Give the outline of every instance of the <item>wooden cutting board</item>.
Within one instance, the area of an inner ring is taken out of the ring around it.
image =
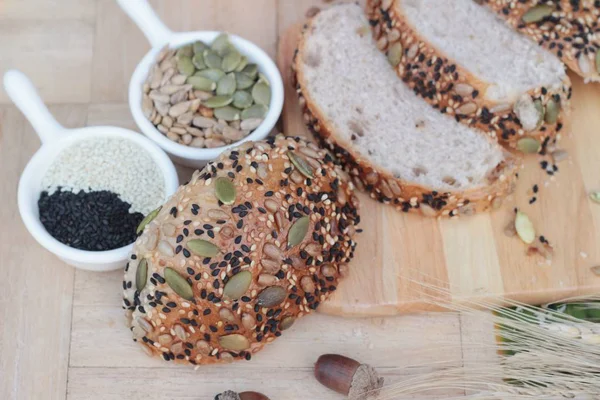
[[[600,84],[585,84],[571,73],[573,84],[573,105],[572,126],[564,135],[560,145],[569,153],[569,158],[558,165],[559,170],[553,178],[543,171],[539,162],[551,159],[537,155],[529,156],[521,173],[517,190],[505,203],[502,209],[493,213],[458,219],[431,219],[405,214],[373,200],[361,192],[361,227],[364,231],[359,235],[356,256],[350,266],[351,274],[339,287],[332,299],[321,306],[319,311],[329,314],[348,316],[379,316],[418,311],[428,308],[422,300],[422,295],[414,281],[425,281],[447,288],[454,299],[475,299],[484,296],[505,297],[533,304],[537,304],[585,293],[600,292],[600,278],[592,274],[591,267],[600,265],[600,205],[591,202],[587,196],[591,190],[600,190]],[[284,132],[289,135],[312,136],[304,125],[295,90],[291,83],[290,66],[300,30],[300,25],[287,31],[280,39],[278,63],[284,77],[286,96],[283,120]],[[550,265],[538,257],[527,256],[527,246],[517,238],[507,236],[503,231],[514,215],[515,206],[527,213],[535,224],[538,234],[544,236],[554,247],[554,256]],[[539,186],[536,203],[530,204],[534,183]]]

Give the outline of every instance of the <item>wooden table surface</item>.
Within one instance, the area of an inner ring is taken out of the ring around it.
[[[455,314],[424,314],[382,319],[346,319],[317,315],[305,318],[250,362],[195,370],[148,358],[132,341],[123,319],[120,284],[123,272],[93,273],[71,268],[40,247],[26,231],[17,210],[16,191],[20,173],[40,144],[31,127],[0,90],[0,198],[4,201],[0,211],[0,272],[4,283],[0,295],[0,399],[68,399],[72,400],[89,399],[212,399],[215,394],[226,389],[262,391],[272,399],[339,399],[343,398],[324,389],[312,378],[312,365],[319,355],[330,352],[346,354],[377,367],[390,383],[410,375],[434,370],[436,361],[451,361],[448,365],[462,365],[474,358],[461,346],[477,337],[488,339],[492,336],[477,324],[468,324]],[[58,120],[68,127],[107,124],[136,129],[126,103],[129,78],[136,64],[149,48],[144,37],[112,0],[0,0],[0,74],[11,68],[18,68],[30,77]],[[168,26],[175,30],[213,29],[230,31],[254,41],[275,58],[279,35],[291,25],[302,20],[310,6],[323,6],[322,0],[151,0],[152,5]],[[431,343],[442,343],[453,350],[433,351]],[[182,169],[182,179],[190,172]]]

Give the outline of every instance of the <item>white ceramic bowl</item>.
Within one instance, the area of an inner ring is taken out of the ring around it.
[[[284,99],[283,83],[279,70],[271,59],[264,51],[254,44],[236,35],[230,35],[231,43],[252,63],[257,64],[260,72],[264,74],[269,81],[271,88],[271,101],[266,118],[259,127],[242,140],[231,145],[217,148],[205,149],[194,148],[173,142],[163,134],[142,114],[142,87],[147,78],[149,71],[161,49],[166,45],[175,48],[200,40],[206,43],[211,43],[221,32],[204,31],[181,33],[175,33],[171,31],[161,22],[145,0],[134,1],[130,0],[118,0],[119,4],[141,29],[148,39],[152,48],[139,63],[132,76],[129,88],[129,104],[131,112],[137,125],[144,134],[154,141],[178,163],[195,168],[201,168],[209,161],[218,157],[224,150],[245,141],[251,141],[262,140],[271,132],[281,115]]]
[[[82,269],[96,271],[108,271],[124,267],[134,244],[108,251],[86,251],[73,248],[61,243],[49,234],[39,220],[38,201],[43,188],[42,181],[44,174],[60,152],[78,141],[101,137],[121,138],[132,141],[147,151],[164,175],[166,199],[175,193],[179,184],[175,167],[167,155],[151,141],[139,134],[123,128],[104,126],[70,129],[63,128],[52,116],[39,98],[34,87],[23,73],[13,70],[7,72],[4,77],[4,86],[9,96],[30,122],[42,141],[42,146],[34,155],[25,168],[20,178],[18,190],[18,205],[21,217],[27,229],[39,244],[70,265]]]

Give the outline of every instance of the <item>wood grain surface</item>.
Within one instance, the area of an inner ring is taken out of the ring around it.
[[[500,211],[471,217],[435,220],[405,214],[371,199],[365,194],[361,195],[361,217],[363,233],[356,238],[359,243],[355,258],[350,265],[350,276],[335,293],[332,300],[322,305],[319,311],[334,315],[355,316],[381,316],[428,309],[428,304],[422,301],[422,289],[411,281],[424,281],[448,288],[453,299],[474,299],[488,296],[509,298],[529,303],[538,304],[585,293],[597,293],[600,289],[600,280],[589,268],[600,264],[600,207],[588,199],[588,192],[600,189],[600,158],[597,153],[600,146],[600,84],[587,85],[571,73],[573,81],[573,123],[559,143],[568,153],[570,158],[558,164],[559,170],[554,176],[547,175],[540,165],[541,160],[551,160],[550,156],[529,155],[520,173],[516,192],[507,199]],[[286,102],[284,118],[284,132],[311,137],[304,125],[291,79],[290,66],[301,26],[297,25],[289,28],[280,39],[278,61],[286,86]],[[514,208],[519,208],[531,218],[539,235],[543,235],[555,248],[551,265],[541,258],[527,255],[528,247],[516,237],[505,235],[505,227],[514,219]],[[536,183],[540,191],[534,195],[532,188]],[[530,204],[533,195],[537,200]]]
[[[264,391],[272,400],[342,400],[341,396],[322,388],[312,377],[313,362],[323,353],[338,352],[372,364],[386,377],[387,383],[440,368],[463,365],[479,357],[495,357],[491,354],[474,353],[463,344],[492,339],[491,329],[453,314],[428,313],[384,318],[343,319],[320,314],[305,318],[250,362],[195,370],[150,359],[132,343],[120,306],[122,272],[94,273],[72,269],[39,246],[27,232],[18,215],[16,193],[20,173],[40,144],[28,123],[0,90],[0,199],[0,271],[4,284],[0,296],[0,400],[107,400],[166,399],[212,400],[215,394],[227,389]],[[149,49],[144,37],[111,0],[0,0],[0,73],[15,67],[28,74],[59,121],[69,127],[109,124],[137,130],[126,103],[129,77],[140,57]],[[362,235],[361,247],[383,249],[366,260],[386,267],[370,270],[367,265],[355,264],[353,278],[376,284],[370,288],[378,304],[366,309],[359,293],[352,293],[350,280],[346,305],[336,300],[333,309],[366,315],[374,311],[382,315],[396,313],[398,295],[409,288],[396,274],[395,261],[419,267],[438,279],[447,279],[446,256],[439,249],[452,246],[447,228],[427,220],[394,218],[395,211],[384,208],[365,208],[364,218],[396,232],[401,242],[385,235]],[[238,33],[258,44],[275,58],[279,35],[303,19],[309,7],[324,5],[320,0],[150,0],[160,16],[173,30],[220,29]],[[478,270],[478,281],[501,278],[504,282],[521,275],[518,271],[489,273],[469,264],[471,256],[464,254],[464,277]],[[591,150],[598,145],[597,138],[587,137],[571,150],[582,164],[592,165],[597,157]],[[589,210],[581,216],[599,226],[600,211],[587,208],[582,193],[571,196],[570,210],[583,207]],[[600,186],[597,170],[580,171],[579,181],[589,189]],[[596,236],[567,227],[584,246],[592,247]],[[596,95],[590,94],[583,107],[591,114],[600,109]],[[302,132],[299,124],[289,125],[299,115],[288,112],[285,119],[293,134]],[[436,250],[421,255],[409,249],[423,246],[422,237],[429,237],[428,247]],[[597,260],[591,248],[587,259],[580,261],[579,268]],[[189,169],[179,168],[182,182],[191,174]],[[469,284],[466,280],[461,284],[476,291],[478,283]],[[574,123],[581,129],[587,128],[587,120]],[[576,274],[574,282],[592,278]],[[293,95],[285,106],[293,110]],[[458,272],[452,280],[464,280]],[[493,221],[483,225],[496,229]],[[598,116],[591,121],[598,126]]]

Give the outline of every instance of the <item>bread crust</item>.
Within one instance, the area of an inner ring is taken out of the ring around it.
[[[464,191],[447,191],[443,192],[412,182],[408,182],[396,177],[390,172],[376,165],[362,156],[351,142],[336,134],[335,130],[323,111],[312,99],[309,93],[304,89],[306,85],[302,63],[307,34],[310,30],[314,21],[314,17],[304,25],[292,65],[293,82],[299,96],[299,103],[303,110],[303,119],[309,129],[340,160],[352,178],[355,185],[359,190],[368,192],[371,198],[383,203],[392,205],[400,211],[420,214],[429,217],[448,217],[469,216],[492,209],[500,208],[504,197],[515,190],[521,159],[510,152],[505,152],[506,158],[489,177],[489,185],[484,188]]]
[[[556,7],[551,16],[545,17],[538,22],[524,23],[523,16],[534,7],[548,3],[541,0],[530,0],[526,1],[512,0],[478,0],[483,4],[492,9],[513,28],[529,37],[544,48],[558,56],[569,68],[582,77],[587,82],[600,82],[600,65],[596,61],[597,55],[600,51],[600,33],[599,29],[600,11],[600,3],[591,0],[574,2],[567,0],[554,1]]]
[[[565,120],[570,112],[571,82],[567,75],[559,88],[535,88],[526,93],[532,102],[539,100],[545,109],[550,99],[561,105],[555,122],[550,123],[543,121],[531,130],[525,130],[518,118],[515,107],[520,97],[504,104],[484,98],[486,91],[493,85],[479,78],[447,57],[444,52],[423,38],[404,15],[399,1],[367,0],[366,10],[378,48],[387,55],[392,46],[402,46],[402,56],[395,68],[397,75],[416,93],[441,112],[450,115],[460,122],[488,133],[506,148],[517,149],[519,140],[525,137],[535,138],[542,144],[541,151],[548,145],[556,142],[558,133],[563,129]]]
[[[123,305],[134,338],[149,355],[161,356],[166,360],[197,365],[249,359],[266,344],[274,340],[297,319],[313,311],[336,290],[339,280],[347,271],[347,264],[353,256],[356,244],[353,238],[359,221],[357,200],[353,193],[351,181],[325,150],[299,139],[279,136],[265,142],[247,143],[225,152],[201,171],[196,171],[188,184],[181,186],[146,227],[136,242],[125,272]],[[236,186],[235,202],[227,206],[216,198],[215,184],[218,177],[228,178]],[[225,289],[233,277],[241,273],[247,278],[251,275],[249,286],[235,299],[229,298]],[[205,240],[217,246],[220,253],[211,257],[200,256],[189,243],[194,239]],[[299,220],[308,216],[308,227],[299,244],[289,242],[290,229]],[[175,291],[167,274],[174,270],[190,288],[191,297]],[[302,175],[287,153],[292,152],[313,167],[313,178]],[[147,279],[142,281],[143,288],[138,290],[137,274],[142,259],[147,265]]]

